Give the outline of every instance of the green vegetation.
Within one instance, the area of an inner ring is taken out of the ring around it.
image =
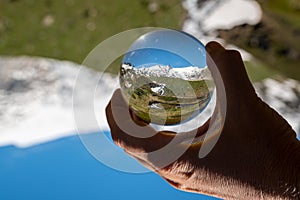
[[[299,20],[300,14],[300,0],[279,0],[265,1],[259,0],[259,1],[262,5],[265,12],[267,12],[275,17],[276,19],[284,21],[286,24],[292,28],[300,28],[300,18]]]
[[[300,80],[300,69],[299,65],[300,61],[300,0],[273,0],[271,1],[263,1],[261,5],[262,5],[265,16],[265,18],[271,22],[269,22],[272,27],[271,37],[272,47],[270,55],[266,56],[266,63],[270,65],[270,67],[283,73],[284,75]],[[264,52],[256,56],[264,61],[265,53]]]
[[[5,55],[30,55],[50,57],[69,60],[81,63],[88,53],[99,43],[109,37],[120,32],[133,28],[149,26],[156,26],[176,29],[180,29],[184,14],[181,1],[173,0],[135,0],[131,1],[117,0],[110,1],[100,0],[63,0],[59,1],[55,0],[0,0],[0,54]]]
[[[206,82],[205,80],[195,81],[187,81],[179,78],[151,77],[139,76],[131,80],[132,87],[127,88],[123,87],[124,94],[126,95],[129,100],[130,107],[134,110],[137,115],[145,121],[149,122],[153,120],[152,122],[158,124],[176,124],[191,117],[198,111],[202,110],[207,104],[211,94]],[[154,87],[161,88],[161,93],[152,91]]]
[[[257,82],[266,78],[275,78],[280,75],[280,72],[271,68],[267,66],[262,62],[256,59],[254,59],[250,61],[252,62],[247,61],[243,63],[245,63],[246,70],[249,77],[252,82]]]
[[[99,43],[109,37],[120,32],[133,28],[149,26],[156,26],[169,28],[180,29],[185,13],[179,0],[135,0],[131,1],[117,0],[112,1],[98,0],[64,0],[60,1],[52,0],[0,0],[0,55],[29,55],[50,57],[69,60],[81,63],[90,51]],[[225,40],[247,50],[258,59],[250,63],[245,62],[252,81],[258,81],[266,77],[282,74],[300,80],[300,0],[258,0],[263,8],[264,15],[261,23],[256,26],[243,26],[220,34]],[[109,67],[110,72],[116,73],[119,68],[120,58]]]

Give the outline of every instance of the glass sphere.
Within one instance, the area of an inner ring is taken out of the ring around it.
[[[134,113],[143,120],[147,122],[162,125],[173,125],[190,120],[201,113],[208,104],[210,100],[215,87],[212,77],[206,63],[206,53],[204,45],[194,37],[184,32],[173,30],[163,29],[146,33],[138,38],[131,46],[123,57],[120,70],[120,84],[123,95],[129,106]]]

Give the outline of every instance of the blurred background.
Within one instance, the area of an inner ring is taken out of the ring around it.
[[[212,40],[217,40],[228,48],[238,49],[241,53],[251,80],[262,99],[284,116],[298,134],[299,139],[300,126],[300,0],[160,0],[142,0],[122,1],[88,0],[84,1],[74,0],[0,0],[0,189],[0,199],[63,199],[67,198],[80,199],[152,199],[156,198],[189,199],[214,199],[206,196],[182,192],[174,189],[158,176],[152,173],[132,174],[118,171],[110,168],[98,161],[86,150],[77,134],[72,111],[72,93],[77,74],[82,62],[93,48],[107,38],[125,30],[141,27],[161,27],[186,31],[201,40],[204,44]],[[104,90],[96,97],[101,107],[100,126],[109,138],[109,133],[104,114],[104,109],[115,87],[120,60],[116,60],[111,67],[110,74],[105,74],[98,85]],[[101,66],[92,66],[86,79],[97,78]],[[84,133],[90,137],[97,133],[99,127],[91,127]],[[82,96],[84,96],[84,87],[82,87]],[[108,153],[111,149],[102,149]]]

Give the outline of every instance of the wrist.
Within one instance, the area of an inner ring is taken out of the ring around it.
[[[234,156],[236,160],[235,162],[230,162],[230,156],[223,155],[223,159],[219,162],[214,160],[210,160],[209,156],[199,161],[205,163],[207,168],[200,168],[196,170],[189,180],[185,181],[180,189],[190,191],[206,194],[225,199],[300,199],[300,142],[295,138],[292,130],[290,129],[285,138],[274,140],[269,144],[261,145],[263,149],[254,148],[252,152],[247,155],[243,155],[236,153]],[[245,162],[245,157],[247,157],[247,162]],[[260,154],[264,151],[264,155]]]

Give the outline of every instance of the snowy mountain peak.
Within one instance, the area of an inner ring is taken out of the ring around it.
[[[201,68],[194,66],[190,66],[182,68],[172,68],[171,66],[167,65],[166,66],[160,65],[156,65],[149,67],[134,68],[134,67],[128,64],[123,64],[122,67],[123,72],[128,73],[128,72],[133,73],[138,75],[142,75],[148,77],[161,77],[180,78],[186,80],[195,80],[212,79],[209,71],[207,67]]]

